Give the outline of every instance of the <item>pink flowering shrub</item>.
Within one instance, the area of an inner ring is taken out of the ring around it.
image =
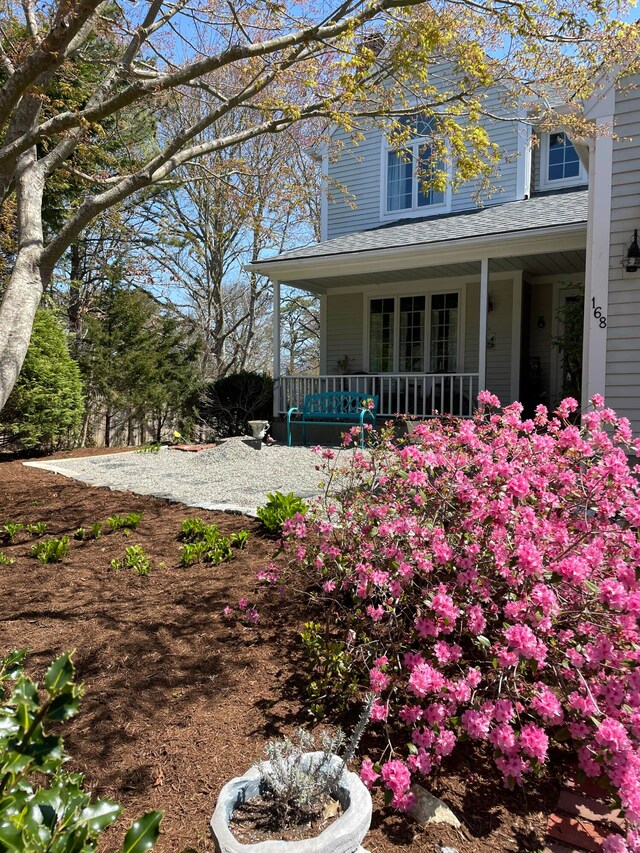
[[[411,779],[431,773],[462,739],[489,749],[507,787],[519,785],[546,766],[552,744],[567,744],[585,775],[603,780],[619,800],[631,828],[626,840],[617,835],[606,842],[605,851],[640,850],[635,826],[640,820],[640,581],[640,491],[624,452],[640,451],[640,441],[633,442],[629,425],[596,397],[580,428],[568,420],[578,408],[575,400],[565,399],[552,416],[540,405],[533,420],[521,420],[522,407],[515,403],[498,412],[499,401],[485,391],[478,396],[483,408],[470,420],[430,421],[416,427],[412,443],[402,443],[386,432],[371,450],[356,451],[341,481],[348,486],[321,508],[285,524],[285,543],[292,562],[277,581],[306,572],[351,658],[344,678],[376,693],[372,725],[387,725],[396,733],[393,742],[411,745],[376,764],[364,762],[361,775],[368,785],[383,784],[400,810],[412,806]]]

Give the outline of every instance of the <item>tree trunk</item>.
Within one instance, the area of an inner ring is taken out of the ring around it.
[[[7,402],[21,369],[28,348],[35,315],[43,293],[43,283],[40,268],[43,245],[42,217],[41,213],[44,176],[36,161],[35,147],[20,156],[16,179],[18,224],[18,247],[14,268],[0,306],[0,412]]]
[[[105,413],[105,447],[110,447],[111,433],[111,423],[112,415],[111,410],[112,409],[108,408]]]

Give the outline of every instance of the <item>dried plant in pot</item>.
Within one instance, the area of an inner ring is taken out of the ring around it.
[[[242,776],[231,780],[222,789],[210,824],[218,853],[353,853],[361,849],[360,845],[369,828],[372,812],[371,796],[357,775],[347,769],[346,762],[351,756],[368,718],[369,706],[341,757],[339,753],[345,737],[339,732],[331,738],[323,736],[322,751],[311,751],[314,742],[310,735],[298,730],[296,743],[287,738],[267,744],[266,752],[269,759],[255,766]],[[254,843],[252,835],[234,834],[234,813],[258,801],[269,811],[272,836]],[[282,835],[291,836],[290,827],[308,823],[310,827],[314,819],[315,834],[284,841]]]

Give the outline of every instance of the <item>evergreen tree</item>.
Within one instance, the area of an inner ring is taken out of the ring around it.
[[[189,415],[188,407],[195,390],[197,370],[197,349],[184,325],[146,292],[114,286],[104,293],[87,319],[85,337],[82,343],[80,363],[87,388],[87,404],[90,412],[105,411],[105,445],[110,446],[112,439],[112,421],[115,414],[126,415],[130,423],[153,420],[157,439],[168,420],[181,421]]]
[[[2,415],[0,426],[0,440],[4,444],[17,444],[21,449],[50,451],[73,445],[77,437],[83,413],[83,389],[78,365],[70,356],[66,332],[51,310],[39,309],[34,322],[34,332],[29,346],[22,371]]]

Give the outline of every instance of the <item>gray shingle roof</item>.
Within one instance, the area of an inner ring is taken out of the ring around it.
[[[354,233],[329,240],[311,246],[290,250],[262,262],[271,262],[357,253],[375,250],[460,240],[571,225],[581,225],[587,222],[588,189],[580,189],[561,192],[538,194],[528,199],[500,204],[463,212],[397,222],[371,230]]]

